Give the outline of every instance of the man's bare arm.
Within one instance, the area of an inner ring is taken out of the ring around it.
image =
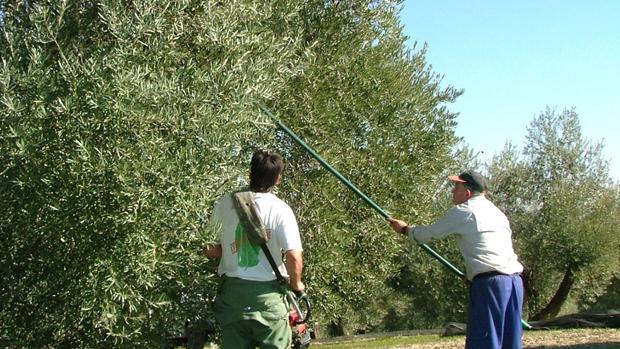
[[[302,251],[298,250],[290,250],[286,252],[286,260],[285,265],[290,278],[289,282],[290,288],[294,291],[304,291],[305,287],[301,279],[303,270],[303,258]]]
[[[218,259],[216,258],[221,258],[222,254],[222,248],[221,244],[208,244],[203,247],[203,253],[207,258]]]

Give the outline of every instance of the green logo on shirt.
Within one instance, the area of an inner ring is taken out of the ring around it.
[[[259,258],[260,246],[252,244],[248,239],[245,233],[241,224],[238,224],[235,231],[235,241],[236,247],[238,254],[238,265],[241,267],[251,267],[256,266],[259,262]]]

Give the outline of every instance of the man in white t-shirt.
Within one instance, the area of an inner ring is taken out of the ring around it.
[[[210,258],[220,258],[218,273],[222,278],[222,284],[215,303],[215,315],[222,329],[222,349],[268,348],[281,349],[289,348],[291,344],[291,331],[288,321],[288,311],[285,300],[284,287],[276,280],[276,276],[260,246],[250,242],[240,221],[231,195],[225,195],[217,202],[210,222],[219,226],[218,243],[205,246],[203,253]],[[282,157],[276,153],[259,150],[253,154],[250,171],[250,188],[261,220],[269,238],[266,244],[281,274],[290,281],[288,287],[296,292],[304,292],[302,277],[303,264],[302,247],[297,221],[291,208],[270,191],[280,182],[284,165]]]
[[[449,210],[443,217],[433,224],[425,226],[409,226],[406,222],[390,218],[389,223],[396,232],[407,235],[417,243],[425,243],[433,239],[440,239],[453,234],[465,262],[467,279],[471,281],[470,290],[469,318],[467,326],[466,349],[520,349],[522,333],[521,317],[523,302],[523,286],[520,274],[523,269],[513,249],[510,225],[504,213],[485,197],[486,179],[477,172],[467,171],[457,176],[448,176],[454,182],[453,201],[456,206]]]

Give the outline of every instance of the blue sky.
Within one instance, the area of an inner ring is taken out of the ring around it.
[[[591,141],[604,143],[603,156],[610,161],[610,174],[616,181],[620,181],[620,111],[620,1],[612,0],[514,0],[510,1],[490,0],[404,0],[401,20],[410,45],[415,41],[428,44],[427,60],[435,72],[444,75],[443,82],[466,91],[449,109],[459,112],[457,132],[474,150],[484,152],[480,155],[485,159],[500,151],[508,140],[522,149],[529,123],[548,106],[561,110],[574,107],[580,118],[583,136]]]

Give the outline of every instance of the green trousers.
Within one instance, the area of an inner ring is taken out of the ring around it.
[[[257,347],[264,349],[289,349],[291,344],[291,330],[288,323],[288,308],[285,301],[284,286],[276,281],[263,282],[246,280],[235,278],[223,277],[222,284],[215,303],[215,314],[222,331],[222,349],[253,349]]]

